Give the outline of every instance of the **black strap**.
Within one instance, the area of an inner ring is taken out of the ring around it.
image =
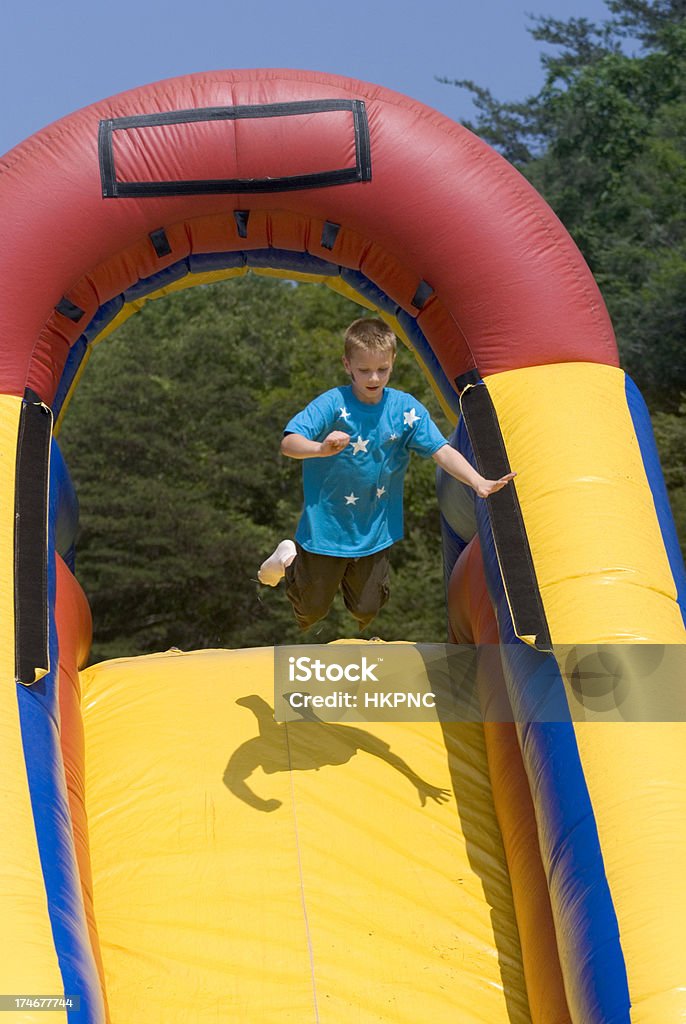
[[[421,280],[417,288],[411,303],[416,309],[422,309],[428,300],[434,293],[434,289],[426,281]]]
[[[332,250],[335,244],[341,225],[330,221],[325,221],[322,231],[320,243],[322,247],[328,250]]]
[[[258,179],[203,179],[174,181],[118,183],[110,194],[103,192],[104,198],[140,198],[193,195],[244,194],[249,193],[260,194],[322,188],[355,183],[362,180],[354,168],[345,168],[320,173]]]
[[[150,233],[149,236],[155,250],[157,257],[162,258],[171,254],[172,250],[166,232],[162,227]]]
[[[516,634],[540,650],[551,651],[551,639],[521,510],[515,487],[507,486],[487,498],[487,508],[499,564]],[[480,384],[467,388],[460,398],[461,409],[480,473],[488,479],[497,479],[511,471],[507,453],[494,406],[486,385]]]
[[[47,406],[39,402],[24,402],[20,416],[15,491],[15,579],[14,590],[15,612],[15,668],[17,681],[29,685],[49,670],[48,623],[48,479],[50,446],[52,430],[52,412]]]
[[[474,367],[455,378],[455,384],[459,392],[462,392],[469,385],[478,384],[481,379],[480,373],[476,367]]]
[[[248,225],[250,214],[250,210],[234,210],[233,214],[239,237],[243,238],[247,238],[248,232]]]
[[[84,310],[83,310],[64,296],[55,307],[55,311],[73,322],[78,323],[84,315]]]

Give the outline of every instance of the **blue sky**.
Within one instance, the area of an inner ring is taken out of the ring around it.
[[[216,68],[287,67],[326,71],[381,84],[416,98],[460,121],[473,112],[468,93],[434,81],[434,75],[473,79],[503,99],[515,99],[537,90],[542,80],[539,59],[541,48],[527,33],[527,13],[601,20],[609,14],[602,0],[396,0],[240,0],[120,0],[111,6],[98,0],[64,0],[60,3],[28,0],[7,5],[2,17],[3,55],[0,80],[4,100],[0,131],[0,154],[59,117],[118,92],[164,78]]]

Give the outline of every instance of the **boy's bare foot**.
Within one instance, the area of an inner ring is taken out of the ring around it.
[[[281,542],[274,551],[262,564],[258,572],[258,579],[262,584],[275,587],[284,576],[286,567],[291,563],[296,556],[296,547],[292,540],[286,539]]]

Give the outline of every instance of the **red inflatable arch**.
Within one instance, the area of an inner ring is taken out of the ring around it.
[[[418,325],[439,363],[448,387],[475,368],[482,376],[521,366],[585,360],[618,365],[610,321],[595,283],[574,244],[543,200],[512,167],[468,131],[432,110],[386,89],[330,75],[273,70],[205,73],[178,78],[127,92],[62,119],[11,151],[1,162],[0,214],[3,224],[0,392],[22,396],[27,386],[49,405],[54,400],[69,351],[97,312],[140,282],[185,259],[190,271],[198,256],[268,249],[304,253],[363,276]]]

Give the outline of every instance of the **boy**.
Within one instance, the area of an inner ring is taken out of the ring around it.
[[[396,336],[382,320],[365,318],[354,321],[346,331],[343,364],[352,384],[324,392],[287,423],[281,445],[282,454],[303,461],[304,507],[294,540],[283,540],[258,570],[259,582],[275,587],[285,575],[288,595],[301,629],[307,629],[326,615],[340,586],[345,604],[363,631],[371,622],[389,597],[389,548],[403,536],[403,485],[411,451],[432,459],[452,476],[468,484],[483,498],[505,486],[515,476],[514,472],[496,481],[484,479],[443,437],[424,406],[411,395],[388,387],[397,349]]]

